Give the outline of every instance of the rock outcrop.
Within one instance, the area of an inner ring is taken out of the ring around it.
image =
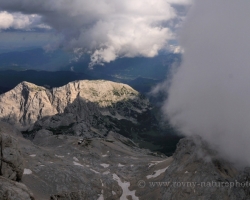
[[[62,193],[64,194],[52,195],[50,198],[50,200],[77,200],[92,199],[93,197],[88,195],[84,192],[82,191],[77,191],[79,192]]]
[[[20,137],[20,133],[12,127],[2,122],[0,124],[0,199],[5,200],[34,200],[33,194],[29,191],[25,185],[16,181],[21,181],[24,169],[23,160],[19,146],[17,137]]]
[[[0,199],[3,200],[35,200],[33,196],[33,195],[24,184],[12,181],[6,178],[0,176]]]
[[[1,176],[2,176],[11,180],[17,181],[21,180],[24,168],[23,166],[23,162],[20,150],[18,147],[18,143],[16,139],[9,135],[5,133],[0,133],[0,152],[1,150],[0,158],[0,162]]]
[[[54,135],[70,135],[79,136],[83,138],[104,137],[111,131],[118,133],[133,140],[141,145],[145,148],[150,148],[154,150],[165,149],[163,141],[159,146],[154,142],[166,137],[161,133],[165,131],[161,129],[155,115],[155,111],[149,102],[149,100],[129,86],[125,84],[117,83],[109,81],[99,80],[93,81],[83,80],[81,81],[75,81],[61,87],[48,89],[26,82],[21,83],[7,93],[0,95],[0,120],[11,124],[22,132],[25,137],[33,139],[40,130],[50,131]],[[156,134],[157,138],[154,138]]]
[[[249,170],[248,168],[242,171],[236,168],[229,162],[218,156],[217,152],[211,149],[211,147],[199,137],[195,137],[193,138],[187,138],[180,140],[176,151],[173,156],[173,162],[166,171],[164,181],[169,183],[164,192],[163,199],[173,200],[178,199],[183,200],[198,199],[212,199],[216,200],[227,199],[233,200],[242,199],[250,199],[249,191],[250,185],[246,186],[247,182],[250,180],[249,175]],[[245,186],[241,187],[241,182]]]
[[[12,90],[4,94],[0,95],[0,120],[13,124],[21,130],[25,130],[32,129],[33,124],[38,120],[42,120],[39,125],[43,124],[45,126],[52,128],[60,126],[68,126],[73,123],[85,121],[86,122],[75,127],[77,134],[83,130],[88,131],[87,126],[91,123],[95,123],[95,119],[101,116],[109,116],[116,119],[125,119],[136,123],[137,115],[149,109],[149,104],[148,100],[144,98],[136,91],[129,86],[124,84],[101,80],[93,81],[83,80],[85,81],[75,81],[67,84],[67,85],[49,90],[43,87],[37,86],[31,83],[23,82],[18,85]]]

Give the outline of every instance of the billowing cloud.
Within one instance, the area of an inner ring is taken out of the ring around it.
[[[250,39],[249,41],[250,32],[249,22],[250,16],[250,2],[243,0],[236,1],[234,0],[197,0],[190,12],[181,34],[181,44],[184,49],[183,62],[180,68],[178,68],[171,81],[170,89],[167,81],[165,85],[168,95],[168,99],[165,103],[164,110],[171,123],[185,135],[200,135],[211,144],[225,157],[230,159],[236,163],[244,165],[250,165],[250,159],[249,155],[250,149],[250,75]]]
[[[12,15],[6,12],[1,12],[0,15],[0,29],[7,29],[11,27],[13,23],[14,20]]]
[[[182,16],[179,16],[177,6],[188,6],[191,0],[128,0],[124,1],[116,0],[95,0],[91,1],[85,0],[74,0],[70,1],[62,0],[48,0],[44,1],[22,0],[1,0],[0,9],[12,12],[21,12],[25,14],[36,14],[42,17],[42,21],[50,27],[54,28],[58,33],[62,34],[64,40],[57,46],[62,46],[66,49],[71,50],[77,49],[77,52],[86,53],[90,53],[92,62],[91,65],[99,63],[114,61],[117,57],[130,57],[141,56],[152,57],[158,54],[159,51],[168,48],[169,41],[175,39],[175,34],[173,30],[183,21]]]
[[[29,30],[33,28],[39,28],[39,26],[43,26],[42,25],[40,21],[41,17],[35,14],[30,15],[26,15],[19,13],[10,13],[5,11],[1,11],[3,12],[0,12],[0,30],[12,29],[25,30]],[[48,29],[48,25],[47,27],[43,27],[43,29],[46,28]]]

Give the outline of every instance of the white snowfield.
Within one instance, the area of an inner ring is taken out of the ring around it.
[[[121,198],[120,196],[120,200],[126,200],[127,198],[127,196],[131,196],[133,200],[139,200],[139,199],[135,194],[135,190],[131,191],[129,190],[130,184],[129,182],[124,182],[126,181],[122,182],[121,179],[115,174],[113,174],[113,178],[116,182],[117,180],[118,185],[122,188],[123,192]]]
[[[167,167],[166,168],[154,171],[155,172],[151,175],[147,175],[146,178],[148,179],[155,178],[159,176],[167,170],[169,166]]]

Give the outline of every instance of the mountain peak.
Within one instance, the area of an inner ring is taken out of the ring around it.
[[[47,116],[51,116],[65,112],[66,109],[69,113],[73,108],[74,112],[80,112],[74,110],[76,108],[82,112],[78,115],[82,115],[92,111],[93,113],[98,110],[99,115],[112,116],[121,119],[127,119],[131,121],[135,121],[133,116],[129,114],[131,110],[138,113],[145,111],[149,106],[149,101],[141,96],[136,90],[125,84],[102,80],[80,80],[71,82],[61,87],[53,88],[49,90],[45,88],[25,81],[20,83],[12,90],[4,94],[0,95],[0,119],[19,126],[19,128],[26,130],[38,120]],[[75,107],[69,106],[73,104]]]
[[[99,106],[104,107],[110,106],[113,103],[130,99],[134,99],[138,97],[139,96],[139,92],[138,92],[129,86],[125,84],[108,81],[102,80],[79,80],[81,81],[77,81],[71,82],[64,86],[57,88],[52,89],[52,93],[61,93],[60,95],[65,97],[70,94],[72,96],[80,96],[84,99],[91,102],[97,103]]]
[[[13,89],[15,90],[17,89],[18,90],[22,89],[20,90],[26,89],[32,92],[45,90],[47,89],[41,86],[38,86],[32,83],[25,81],[24,81],[20,83]]]

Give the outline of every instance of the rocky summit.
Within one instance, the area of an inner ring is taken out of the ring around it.
[[[72,135],[84,138],[101,137],[105,136],[111,131],[118,133],[126,137],[132,138],[135,142],[140,144],[143,148],[149,148],[155,151],[164,151],[165,147],[163,146],[162,137],[164,140],[164,135],[160,125],[155,114],[155,110],[147,98],[129,86],[124,84],[101,80],[90,81],[85,80],[71,82],[62,87],[49,89],[26,82],[22,82],[13,89],[6,93],[0,95],[0,120],[13,125],[24,134],[25,137],[34,138],[37,132],[44,129],[49,131],[56,135]],[[171,155],[174,150],[176,142],[170,142]],[[156,142],[161,140],[161,144]]]
[[[69,83],[65,86],[49,90],[45,88],[26,82],[22,82],[10,91],[0,96],[0,119],[14,125],[21,131],[32,130],[35,124],[37,130],[40,126],[56,131],[62,127],[73,127],[70,131],[77,135],[86,135],[86,132],[97,132],[90,128],[100,125],[99,122],[104,121],[101,125],[110,126],[112,125],[105,123],[104,116],[119,120],[123,119],[137,124],[137,116],[150,109],[149,101],[129,86],[124,84],[101,80],[92,81],[84,80]],[[100,127],[98,129],[104,128],[106,127]]]
[[[22,82],[12,90],[0,96],[0,109],[1,113],[0,128],[0,199],[7,200],[122,200],[163,200],[204,200],[211,199],[215,200],[228,199],[232,200],[245,199],[250,199],[249,184],[250,168],[241,169],[237,168],[225,158],[221,158],[213,148],[199,137],[181,139],[173,156],[168,157],[163,154],[140,148],[134,141],[120,134],[121,130],[130,129],[132,123],[143,128],[142,118],[149,116],[151,107],[147,99],[127,85],[99,80],[101,81],[76,81],[59,88],[55,88],[50,90],[27,82]]]

